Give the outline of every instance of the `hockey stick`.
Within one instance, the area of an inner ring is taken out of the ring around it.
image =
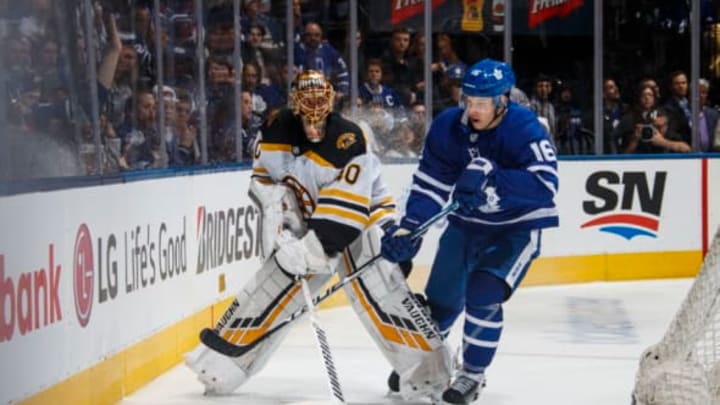
[[[222,354],[232,357],[239,357],[251,350],[281,329],[308,311],[308,306],[303,306],[278,323],[255,340],[245,345],[236,345],[222,338],[216,330],[211,328],[204,328],[200,334],[200,340],[208,347]],[[313,305],[318,305],[340,289],[363,274],[375,261],[381,258],[380,253],[370,259],[365,263],[357,268],[355,272],[345,277],[325,290],[322,294],[312,299]],[[458,208],[460,204],[453,202],[414,230],[409,235],[411,239],[416,239],[423,235],[433,224]]]
[[[345,403],[341,386],[325,331],[321,327],[318,320],[311,292],[305,277],[298,277],[306,303],[307,310],[318,346],[320,350],[325,368],[328,378],[329,387],[332,395],[341,404]]]

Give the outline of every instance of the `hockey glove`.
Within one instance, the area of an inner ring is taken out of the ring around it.
[[[298,276],[304,276],[308,274],[328,274],[332,273],[338,261],[339,257],[328,257],[325,253],[321,243],[313,230],[308,231],[306,235],[301,239],[297,239],[290,231],[283,230],[277,240],[278,249],[274,258],[278,266],[287,273]]]
[[[468,216],[472,215],[475,210],[486,203],[487,199],[487,195],[485,189],[488,177],[494,169],[494,165],[490,160],[483,158],[477,158],[472,160],[458,179],[455,185],[455,189],[453,195],[453,199],[459,203],[458,213]]]
[[[421,238],[411,239],[410,234],[411,230],[402,226],[392,225],[386,231],[381,241],[381,253],[382,257],[391,262],[398,263],[408,261],[414,257],[420,249],[421,243]]]

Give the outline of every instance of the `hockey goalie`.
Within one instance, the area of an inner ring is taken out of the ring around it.
[[[312,294],[316,295],[334,274],[345,277],[379,254],[383,225],[389,225],[396,215],[394,202],[381,177],[380,161],[368,151],[366,140],[358,126],[332,111],[334,91],[324,75],[317,71],[307,70],[297,75],[291,87],[291,108],[281,110],[271,116],[263,127],[262,138],[256,146],[250,195],[261,209],[262,220],[261,233],[264,263],[253,278],[242,290],[215,327],[216,334],[234,345],[248,345],[305,304],[297,276],[305,277]],[[381,259],[343,287],[355,312],[399,377],[393,384],[405,400],[432,396],[446,388],[452,375],[452,360],[440,334],[423,306],[410,290],[399,266]],[[239,357],[229,357],[202,344],[186,356],[186,362],[205,386],[207,395],[227,394],[234,391],[264,366],[290,329],[283,328]]]

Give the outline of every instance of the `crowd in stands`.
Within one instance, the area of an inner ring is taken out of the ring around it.
[[[313,11],[318,7],[313,0],[293,1],[294,66],[288,67],[285,21],[269,11],[270,1],[242,0],[237,39],[232,1],[203,1],[202,16],[196,15],[194,0],[161,0],[161,10],[154,10],[154,0],[95,0],[91,11],[82,9],[83,1],[62,11],[53,0],[31,0],[27,2],[0,1],[0,6],[0,30],[3,65],[0,74],[6,95],[2,105],[4,121],[12,131],[23,134],[45,133],[77,149],[88,173],[97,173],[99,161],[104,172],[201,164],[204,148],[210,164],[250,160],[263,121],[275,110],[288,104],[288,83],[297,71],[311,68],[323,71],[336,86],[336,109],[348,115],[356,105],[354,118],[371,138],[374,151],[382,157],[417,157],[421,153],[426,121],[425,91],[432,85],[433,115],[460,102],[460,85],[467,66],[475,61],[461,59],[453,33],[437,33],[430,45],[423,34],[398,25],[388,36],[383,52],[367,52],[360,31],[352,45],[358,50],[358,100],[350,100],[349,45],[340,51],[332,45]],[[673,72],[666,95],[652,78],[622,90],[611,77],[603,83],[604,115],[603,153],[720,152],[720,131],[717,108],[707,103],[708,80],[700,80],[701,105],[699,139],[694,146],[690,138],[689,79],[684,72]],[[513,89],[512,98],[534,110],[546,127],[561,154],[595,154],[591,111],[581,109],[572,86],[540,73],[531,89]],[[432,82],[424,82],[424,48],[433,45]],[[205,35],[203,46],[198,48],[198,21],[204,21]],[[85,29],[83,15],[92,15],[91,33]]]

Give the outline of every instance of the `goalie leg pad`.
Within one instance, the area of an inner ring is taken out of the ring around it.
[[[422,304],[411,291],[399,266],[380,258],[361,276],[344,287],[353,308],[380,349],[400,377],[400,394],[406,400],[435,395],[446,388],[452,376],[452,356],[437,327]],[[365,230],[361,235],[345,252],[344,259],[347,275],[380,253],[380,239],[383,231],[374,226]]]
[[[271,256],[238,294],[236,298],[220,319],[215,329],[223,339],[239,345],[248,344],[254,341],[277,323],[282,321],[305,304],[300,284],[277,267],[275,261]],[[207,394],[228,394],[233,392],[250,377],[262,369],[291,328],[285,327],[240,357],[232,358],[216,352],[202,344],[195,350],[186,356],[186,364],[198,375],[198,379],[205,385]],[[325,285],[332,275],[316,275],[307,280],[313,296]]]
[[[196,373],[199,379],[205,387],[205,395],[227,395],[232,393],[235,389],[243,384],[249,377],[245,370],[238,366],[234,360],[229,357],[214,351],[201,344],[195,349],[185,355],[185,359],[186,365]]]

